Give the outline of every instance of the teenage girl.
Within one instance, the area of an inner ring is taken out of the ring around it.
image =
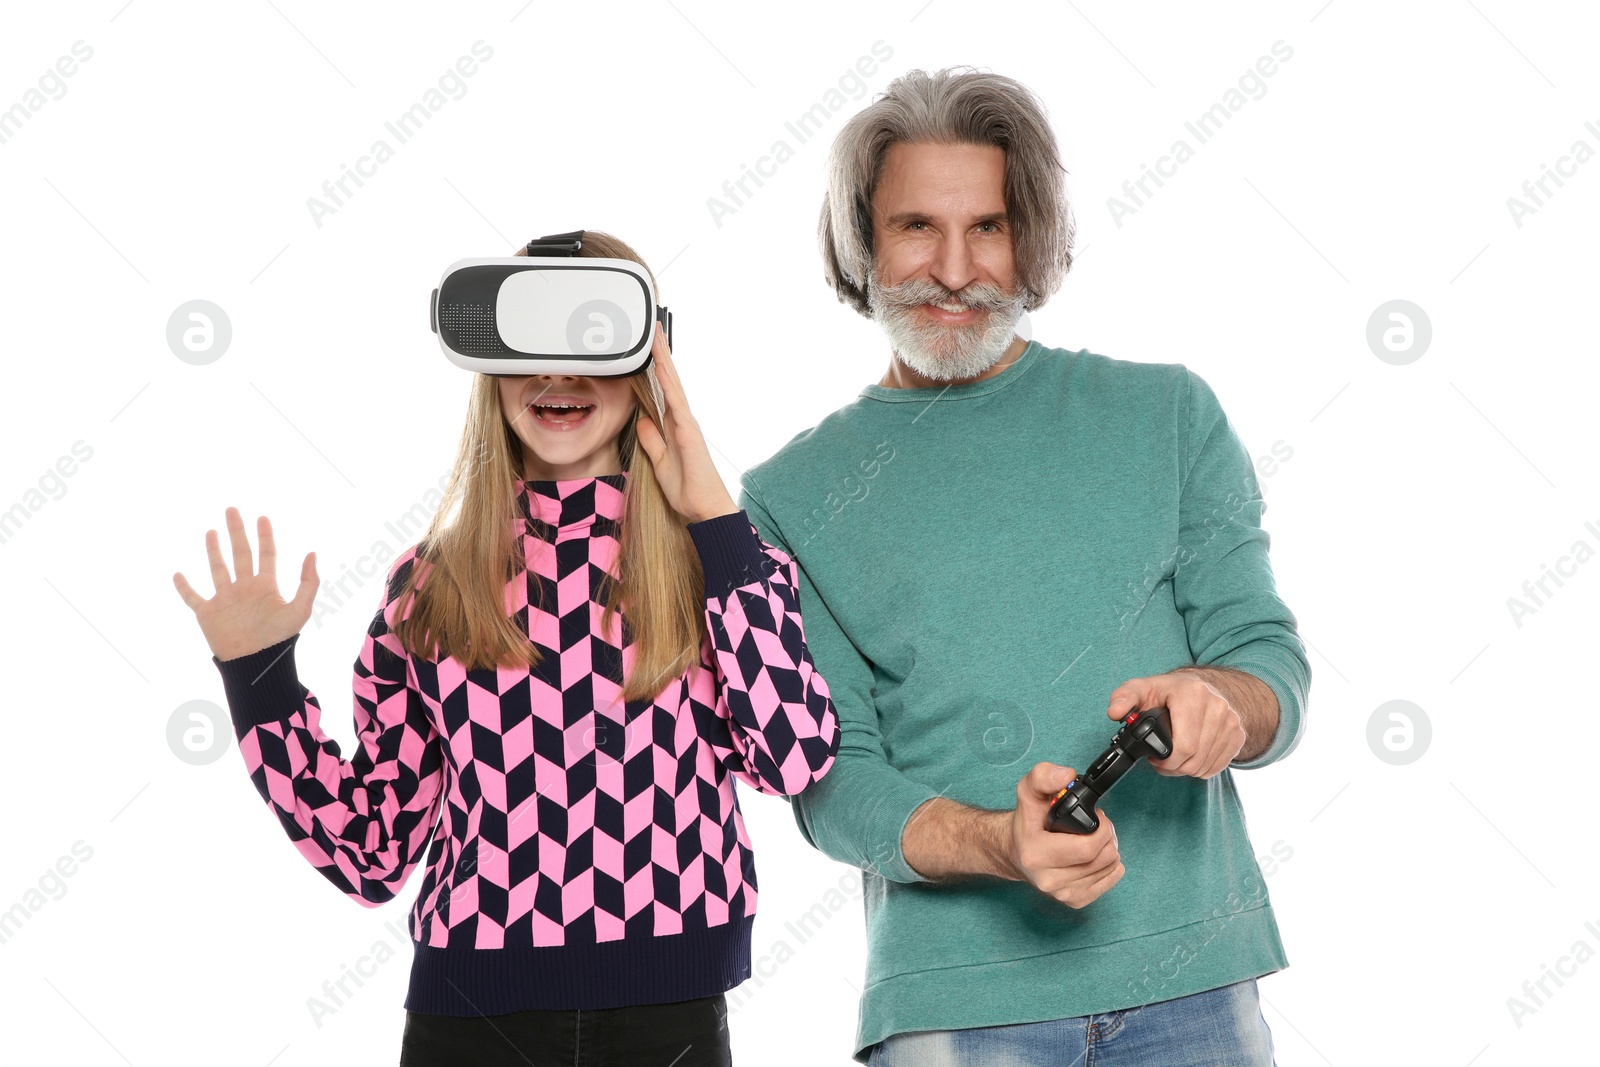
[[[321,704],[297,677],[293,649],[320,586],[313,553],[306,556],[293,600],[277,592],[272,525],[258,518],[259,567],[236,508],[226,509],[235,576],[231,578],[213,529],[205,534],[215,596],[202,598],[179,573],[173,582],[210,644],[251,781],[303,856],[346,895],[371,908],[393,899],[427,849],[425,876],[408,921],[414,949],[401,1047],[401,1065],[594,1064],[672,1067],[730,1064],[724,992],[748,977],[757,878],[732,778],[770,795],[795,795],[830,769],[840,743],[836,714],[803,640],[794,560],[761,538],[717,475],[658,324],[651,369],[623,378],[476,375],[455,470],[424,539],[395,558],[353,673],[356,749],[348,761],[320,726]],[[642,260],[621,240],[589,230],[577,255]]]

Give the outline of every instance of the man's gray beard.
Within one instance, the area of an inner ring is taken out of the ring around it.
[[[910,279],[893,288],[880,285],[875,270],[869,274],[867,289],[869,305],[900,360],[926,378],[942,381],[973,378],[994,367],[1011,343],[1017,323],[1024,311],[1025,293],[1009,294],[997,285],[971,283],[957,293],[930,279]],[[956,299],[989,313],[970,325],[948,325],[927,320],[917,309],[920,304],[948,302]]]

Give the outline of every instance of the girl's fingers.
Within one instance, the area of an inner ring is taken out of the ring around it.
[[[687,406],[685,395],[667,346],[664,333],[658,323],[656,329],[656,344],[657,358],[662,367],[658,376],[663,388],[663,392],[670,406],[685,410]]]
[[[655,462],[659,433],[651,416],[640,416],[635,426],[635,432],[638,442],[645,450],[648,456]]]
[[[229,508],[226,513],[234,564],[234,572],[238,580],[255,575],[254,567],[249,543],[243,527],[242,518],[236,508]]]
[[[314,553],[308,553],[303,562],[299,585],[292,603],[305,615],[310,616],[315,593],[320,581],[315,573]]]
[[[270,521],[266,516],[262,515],[258,519],[259,559],[260,572],[275,581],[275,561],[276,551]]]
[[[652,347],[653,362],[651,370],[654,374],[654,378],[661,390],[663,405],[670,407],[672,400],[669,384],[669,369],[666,364],[667,352],[663,334],[658,323]]]
[[[669,391],[671,378],[670,351],[666,342],[664,333],[658,322],[656,326],[652,348],[658,381],[662,384],[663,392]]]
[[[231,576],[221,555],[219,538],[216,530],[208,530],[206,536],[206,544],[210,572],[213,580],[214,589],[218,594],[231,583]]]
[[[672,462],[671,445],[658,424],[650,416],[642,416],[637,425],[636,433],[640,447],[642,447],[656,469],[658,479],[669,476],[669,467]]]
[[[196,592],[181,573],[174,573],[174,583],[180,596],[186,605],[197,612],[201,610],[205,603],[205,599]]]

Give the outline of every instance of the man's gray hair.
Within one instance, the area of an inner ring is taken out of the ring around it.
[[[1027,88],[1013,79],[964,67],[935,71],[910,70],[891,82],[884,93],[846,123],[832,144],[827,164],[827,186],[819,219],[818,236],[826,280],[841,300],[866,317],[873,318],[867,296],[867,279],[873,267],[873,224],[871,204],[889,146],[904,142],[1000,146],[1005,153],[1005,202],[1013,238],[1017,284],[1026,292],[1025,310],[1037,309],[1057,290],[1071,265],[1074,228],[1057,144],[1041,103]]]

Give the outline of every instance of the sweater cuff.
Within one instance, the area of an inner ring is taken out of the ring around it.
[[[942,794],[918,782],[901,777],[868,816],[869,840],[874,842],[874,853],[868,857],[870,869],[888,880],[903,883],[927,882],[931,880],[909,864],[903,852],[904,831],[911,818],[924,805]]]
[[[281,721],[305,707],[304,691],[298,679],[293,650],[298,634],[253,653],[223,661],[213,655],[212,659],[221,676],[236,736],[241,739],[255,726]]]
[[[930,881],[907,862],[903,849],[903,833],[912,816],[925,803],[943,794],[887,765],[881,756],[842,752],[829,772],[802,792],[789,797],[799,830],[806,841],[833,859],[853,865],[892,882],[911,883]]]
[[[768,559],[763,544],[744,510],[740,510],[697,522],[688,523],[686,527],[700,556],[704,580],[704,596],[708,599],[723,599],[734,589],[765,579],[769,572]]]
[[[1229,765],[1236,770],[1249,770],[1264,767],[1281,760],[1298,746],[1301,735],[1301,708],[1295,693],[1276,671],[1260,663],[1230,662],[1226,666],[1251,674],[1266,685],[1273,692],[1278,704],[1278,723],[1273,740],[1262,753],[1249,761],[1235,760]]]

